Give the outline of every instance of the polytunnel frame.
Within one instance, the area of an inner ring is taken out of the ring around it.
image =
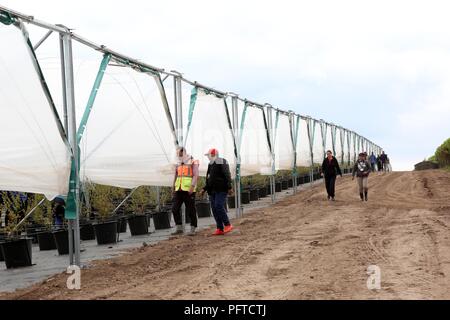
[[[242,208],[240,198],[240,133],[244,128],[239,124],[237,102],[239,100],[262,109],[266,128],[269,148],[272,156],[272,173],[270,180],[272,202],[275,202],[275,165],[274,132],[272,115],[273,111],[286,113],[290,118],[291,142],[294,148],[293,179],[297,179],[296,172],[297,159],[296,150],[296,144],[298,140],[298,123],[300,119],[306,120],[311,162],[311,185],[313,181],[313,161],[314,157],[313,148],[315,127],[318,122],[321,127],[323,150],[325,147],[327,126],[330,126],[331,130],[336,130],[335,125],[319,120],[297,114],[291,111],[287,112],[273,107],[269,103],[261,104],[240,98],[237,94],[223,92],[184,78],[182,74],[176,71],[169,72],[137,60],[85,39],[74,33],[68,28],[62,25],[54,25],[39,20],[31,16],[0,6],[0,18],[6,18],[17,19],[21,22],[26,22],[48,30],[44,37],[38,41],[34,47],[35,51],[47,39],[52,32],[59,32],[60,39],[61,69],[63,86],[62,87],[64,119],[64,132],[68,139],[69,148],[72,153],[72,165],[75,173],[70,180],[71,191],[74,196],[75,218],[69,220],[69,229],[70,247],[75,246],[75,262],[73,259],[72,250],[70,250],[70,264],[80,265],[79,208],[80,204],[79,155],[77,142],[79,137],[76,126],[73,65],[72,46],[72,39],[104,54],[104,59],[113,59],[117,62],[125,64],[142,72],[148,72],[158,76],[157,84],[166,110],[170,116],[170,112],[162,83],[167,77],[173,77],[175,98],[175,119],[168,117],[170,125],[174,134],[174,143],[178,146],[184,145],[182,114],[181,83],[183,81],[196,87],[200,87],[223,97],[230,96],[232,100],[232,120],[229,120],[235,144],[236,172],[234,184],[236,192],[235,198],[238,217],[242,216]],[[339,126],[341,133],[341,145],[344,146],[345,142],[342,136],[347,137],[348,153],[348,164],[356,161],[357,146],[364,148],[363,140],[373,150],[381,152],[382,148],[354,132]],[[91,94],[92,104],[101,81],[97,77]],[[353,161],[351,161],[351,140],[353,140]],[[344,148],[342,148],[342,160],[344,157]],[[165,79],[161,80],[161,75],[165,75]],[[74,238],[72,238],[72,228],[74,232]],[[335,149],[335,141],[332,148]]]

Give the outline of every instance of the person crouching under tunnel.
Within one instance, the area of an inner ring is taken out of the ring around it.
[[[368,177],[371,171],[371,167],[369,161],[367,161],[364,153],[360,153],[357,161],[355,164],[353,169],[352,180],[354,180],[356,174],[357,177],[361,201],[368,201]]]
[[[189,215],[191,223],[191,229],[189,235],[195,235],[197,226],[197,218],[195,204],[196,185],[198,180],[199,172],[199,164],[198,160],[194,160],[192,156],[187,154],[184,146],[177,149],[178,162],[175,170],[173,198],[173,205],[172,210],[176,226],[176,230],[173,234],[183,234],[181,207],[184,202],[186,209],[186,214]]]
[[[227,195],[233,194],[231,176],[228,161],[219,157],[219,153],[217,149],[210,149],[205,155],[207,156],[210,162],[207,171],[205,187],[201,190],[201,196],[206,192],[208,193],[210,199],[211,207],[217,226],[217,228],[213,235],[222,235],[231,231],[233,227],[230,222],[225,208],[225,204],[227,200]]]
[[[335,185],[337,174],[339,174],[342,178],[342,173],[337,160],[332,154],[330,150],[327,151],[327,156],[324,160],[322,164],[322,175],[324,175],[324,178],[327,192],[327,196],[328,200],[335,201]]]

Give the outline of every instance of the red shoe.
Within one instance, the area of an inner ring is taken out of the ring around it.
[[[231,224],[224,227],[224,233],[227,233],[233,230],[233,226]]]
[[[224,235],[225,234],[223,230],[217,229],[216,230],[212,235]]]

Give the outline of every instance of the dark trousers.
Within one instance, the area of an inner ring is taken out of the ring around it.
[[[184,202],[186,209],[186,214],[190,216],[191,226],[197,227],[197,217],[195,205],[195,192],[190,195],[187,191],[176,191],[173,198],[173,202],[172,211],[176,225],[182,225],[182,220],[181,207]]]
[[[225,208],[225,203],[227,199],[227,193],[225,192],[219,192],[217,193],[212,193],[209,195],[211,207],[217,226],[218,229],[223,230],[225,226],[230,225],[229,219]]]
[[[330,175],[332,176],[325,175],[325,183],[328,196],[333,197],[334,199],[335,193],[335,187],[336,175]]]

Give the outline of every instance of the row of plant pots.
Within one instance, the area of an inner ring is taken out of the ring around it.
[[[128,224],[132,236],[143,235],[149,233],[150,221],[153,220],[155,230],[167,229],[171,228],[170,221],[172,211],[167,209],[142,215],[137,215],[121,216],[112,218],[108,221],[97,222],[86,220],[80,222],[80,239],[84,241],[89,240],[97,240],[98,245],[116,243],[118,239],[118,234],[126,232]],[[5,235],[0,234],[0,261],[5,261],[6,267],[11,268],[30,266],[32,265],[32,249],[33,238],[35,237],[41,251],[52,250],[57,250],[59,255],[64,255],[69,253],[69,238],[67,229],[53,230],[44,230],[36,226],[31,233],[29,228],[30,236],[22,237],[17,237],[13,239],[6,239]],[[196,203],[197,213],[198,217],[207,217],[211,216],[211,209],[208,201],[200,201]],[[186,222],[189,223],[189,216],[186,214]]]
[[[241,204],[248,204],[252,201],[256,201],[271,194],[271,188],[270,184],[263,187],[253,187],[255,188],[247,187],[243,188],[241,192]],[[285,179],[275,182],[275,192],[281,192],[288,189],[293,187],[294,183],[293,179],[289,178],[290,179]],[[309,174],[297,177],[297,185],[305,184],[310,182],[310,175]],[[235,208],[235,197],[231,195],[228,199],[228,208]],[[313,174],[314,181],[315,180],[321,179],[320,173],[317,172]]]

